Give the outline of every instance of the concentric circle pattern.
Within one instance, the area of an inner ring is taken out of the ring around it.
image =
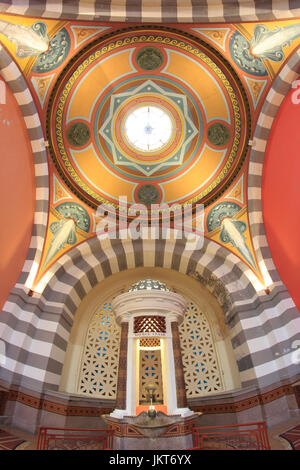
[[[149,153],[156,153],[167,145],[174,131],[174,125],[171,118],[165,110],[151,104],[147,105],[143,105],[135,109],[129,111],[128,115],[125,117],[124,122],[125,137],[130,145],[137,151]]]
[[[233,180],[245,159],[250,130],[249,106],[241,82],[231,67],[220,54],[205,43],[189,35],[169,28],[140,27],[122,30],[98,39],[81,50],[64,69],[53,91],[49,104],[47,130],[52,158],[61,175],[75,194],[93,208],[104,202],[118,206],[119,196],[126,196],[128,203],[157,201],[172,204],[203,203],[207,205],[220,196]]]

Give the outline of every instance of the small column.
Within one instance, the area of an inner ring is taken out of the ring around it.
[[[179,334],[178,323],[177,321],[171,323],[172,338],[173,350],[174,361],[175,373],[176,391],[177,397],[177,408],[187,408],[187,402],[185,385],[184,376],[183,364],[181,350]]]
[[[187,404],[178,326],[183,319],[186,306],[186,301],[182,296],[169,290],[166,285],[148,278],[134,285],[127,293],[120,294],[112,301],[112,309],[115,314],[117,323],[121,326],[121,337],[117,397],[116,408],[110,416],[115,418],[122,419],[126,416],[135,416],[139,386],[137,379],[138,355],[137,342],[139,337],[156,336],[162,338],[163,344],[162,370],[165,393],[165,400],[168,415],[180,415],[184,418],[194,413],[187,408]]]
[[[121,325],[120,351],[119,356],[119,360],[118,377],[117,386],[116,409],[119,410],[126,410],[126,400],[127,378],[127,360],[128,338],[128,322],[122,322]]]

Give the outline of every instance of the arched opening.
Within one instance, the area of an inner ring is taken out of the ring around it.
[[[187,399],[193,399],[242,387],[239,373],[231,342],[230,332],[225,322],[224,312],[215,297],[199,281],[188,276],[166,268],[147,268],[141,267],[112,275],[99,283],[87,294],[76,311],[67,349],[59,387],[59,391],[107,400],[116,400],[119,348],[119,329],[111,309],[111,302],[118,295],[127,292],[132,284],[147,276],[165,283],[170,290],[183,296],[188,306],[182,323],[179,329]],[[141,386],[140,400],[142,405],[142,391],[149,366],[154,379],[162,383],[157,358],[146,357],[143,352],[138,374]],[[151,345],[142,351],[153,351],[158,348]],[[164,402],[162,393],[161,401]]]

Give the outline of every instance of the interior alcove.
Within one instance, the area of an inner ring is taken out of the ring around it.
[[[67,348],[59,389],[59,391],[84,396],[88,395],[79,393],[78,389],[81,367],[87,332],[92,318],[101,305],[110,301],[119,294],[127,292],[133,283],[148,277],[159,280],[167,285],[170,290],[182,295],[186,300],[194,303],[205,316],[209,324],[223,386],[222,392],[240,388],[241,384],[239,373],[231,342],[230,331],[225,323],[225,316],[221,307],[211,292],[197,280],[176,271],[164,268],[151,268],[141,267],[114,274],[102,281],[91,290],[82,301],[76,312]],[[95,393],[94,398],[105,399]],[[204,392],[202,396],[208,395]]]

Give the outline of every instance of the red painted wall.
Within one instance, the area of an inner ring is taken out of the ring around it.
[[[0,310],[19,276],[25,261],[30,241],[33,223],[35,200],[35,182],[33,160],[30,143],[24,121],[15,98],[5,83],[0,78],[0,139],[1,171],[0,198],[1,215],[0,234]]]
[[[299,91],[292,89],[285,98],[280,108],[272,127],[266,151],[263,170],[262,197],[263,215],[266,233],[271,253],[278,272],[299,310],[300,310],[300,99],[298,104],[293,103],[292,96],[299,99],[300,95]]]

